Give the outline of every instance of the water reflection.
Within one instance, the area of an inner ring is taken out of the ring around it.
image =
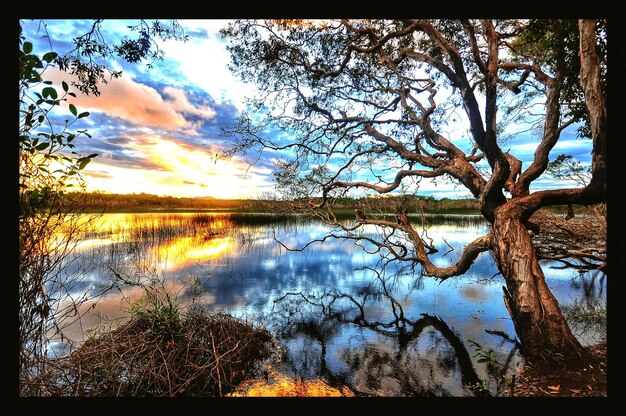
[[[276,300],[272,315],[267,321],[279,330],[279,335],[287,346],[283,356],[284,370],[296,377],[304,379],[322,376],[337,387],[346,385],[359,395],[408,396],[428,396],[491,395],[489,389],[475,388],[487,380],[481,379],[469,354],[466,343],[460,338],[460,334],[439,317],[423,313],[418,316],[407,316],[402,304],[395,299],[385,279],[375,270],[376,279],[367,288],[355,294],[341,293],[330,290],[318,296],[291,292]],[[487,366],[480,376],[488,378],[494,394],[501,394],[504,386],[505,375],[512,373],[515,356],[519,360],[516,343],[511,343],[503,363]]]
[[[368,254],[349,240],[330,240],[312,245],[302,252],[287,252],[274,238],[291,248],[298,248],[330,232],[327,226],[301,217],[285,215],[208,213],[196,214],[106,214],[96,220],[91,232],[79,243],[73,257],[67,259],[63,273],[80,273],[85,276],[73,290],[78,293],[110,283],[114,271],[135,278],[160,278],[182,300],[204,302],[219,310],[262,323],[280,335],[284,354],[284,371],[305,378],[323,377],[335,384],[347,384],[363,394],[404,395],[476,395],[467,385],[492,380],[490,394],[499,394],[498,371],[517,365],[520,360],[513,344],[485,330],[514,337],[514,328],[502,300],[502,281],[490,255],[483,252],[464,276],[439,283],[435,279],[421,277],[419,267],[387,261],[379,256]],[[486,233],[486,225],[480,217],[429,217],[428,234],[438,251],[432,260],[443,268],[456,262],[465,244]],[[560,303],[606,298],[604,274],[580,273],[569,269],[553,269],[548,261],[543,265],[548,284]],[[65,333],[72,339],[81,340],[86,328],[127,316],[121,294],[111,292],[79,323]],[[471,339],[494,351],[495,358],[506,367],[490,368],[476,361],[466,339]],[[576,334],[584,344],[598,342],[587,329]],[[122,294],[131,298],[138,295],[135,289],[126,288]],[[200,293],[189,289],[200,286]]]

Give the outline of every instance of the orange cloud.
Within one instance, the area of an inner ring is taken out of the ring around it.
[[[125,161],[135,163],[137,167],[117,161],[97,158],[87,166],[84,176],[88,189],[117,193],[137,193],[144,192],[162,195],[185,196],[212,196],[220,198],[239,198],[252,197],[269,187],[269,169],[255,166],[251,167],[238,158],[226,159],[219,159],[214,156],[220,151],[217,147],[210,146],[205,150],[171,138],[149,135],[131,136],[125,146],[124,154],[129,158]],[[101,172],[106,172],[110,177],[105,177]]]
[[[79,110],[99,111],[146,127],[159,127],[171,130],[184,128],[193,129],[194,125],[185,119],[182,112],[197,115],[205,119],[209,119],[215,116],[215,111],[208,106],[196,107],[190,103],[184,91],[173,87],[166,87],[163,92],[171,99],[165,99],[152,87],[136,82],[125,74],[120,78],[110,80],[107,84],[99,84],[100,96],[78,94],[71,102],[79,108]],[[69,75],[55,68],[46,72],[44,78],[52,81],[59,86],[63,80],[69,83]]]

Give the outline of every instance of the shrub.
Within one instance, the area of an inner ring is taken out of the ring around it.
[[[146,291],[146,295],[132,305],[130,320],[114,330],[94,336],[68,356],[53,360],[47,373],[39,378],[48,385],[47,394],[54,396],[221,396],[230,392],[242,381],[254,372],[259,361],[269,356],[271,349],[271,336],[267,331],[223,313],[212,313],[197,304],[181,310],[174,297],[158,291]]]

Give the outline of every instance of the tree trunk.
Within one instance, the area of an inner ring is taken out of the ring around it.
[[[491,233],[493,253],[499,269],[505,279],[504,298],[505,304],[512,318],[521,346],[521,350],[528,363],[555,366],[577,367],[588,362],[588,354],[571,332],[555,298],[547,285],[532,243],[532,237],[521,221],[512,214],[512,208],[508,204],[497,210]]]
[[[592,161],[592,178],[589,185],[606,191],[607,181],[607,138],[608,134],[607,123],[607,108],[602,90],[600,61],[596,51],[596,42],[595,37],[596,21],[587,19],[579,19],[580,43],[581,83],[587,107],[589,112],[590,124],[593,142]]]

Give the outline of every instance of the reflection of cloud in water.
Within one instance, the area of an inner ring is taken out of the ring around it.
[[[262,260],[262,267],[267,270],[273,270],[276,266],[277,263],[276,259],[270,258]]]
[[[114,240],[111,238],[95,238],[93,239],[89,239],[78,241],[74,246],[76,250],[83,250],[94,247],[100,247],[114,243]]]
[[[459,292],[462,297],[466,299],[474,302],[481,303],[487,300],[488,296],[486,293],[484,285],[474,284],[468,284],[461,287]]]
[[[232,237],[215,238],[207,240],[203,240],[195,237],[180,237],[171,242],[161,245],[155,250],[158,259],[161,259],[161,264],[169,269],[179,269],[186,265],[189,261],[206,261],[223,257],[225,253],[233,249],[234,246]]]
[[[142,298],[146,293],[146,289],[136,286],[122,288],[122,293],[116,292],[109,293],[98,300],[89,301],[84,303],[78,307],[78,314],[83,316],[81,320],[72,322],[63,329],[64,338],[74,341],[84,341],[86,337],[85,331],[100,326],[112,326],[114,327],[123,323],[130,317],[130,305]],[[163,288],[165,292],[178,297],[182,309],[188,304],[190,300],[182,300],[181,295],[188,289],[189,285],[184,282],[178,281],[168,281],[163,284]],[[195,303],[205,304],[209,305],[214,303],[215,299],[215,295],[208,293],[202,293],[194,299]],[[69,304],[60,305],[61,309]]]

